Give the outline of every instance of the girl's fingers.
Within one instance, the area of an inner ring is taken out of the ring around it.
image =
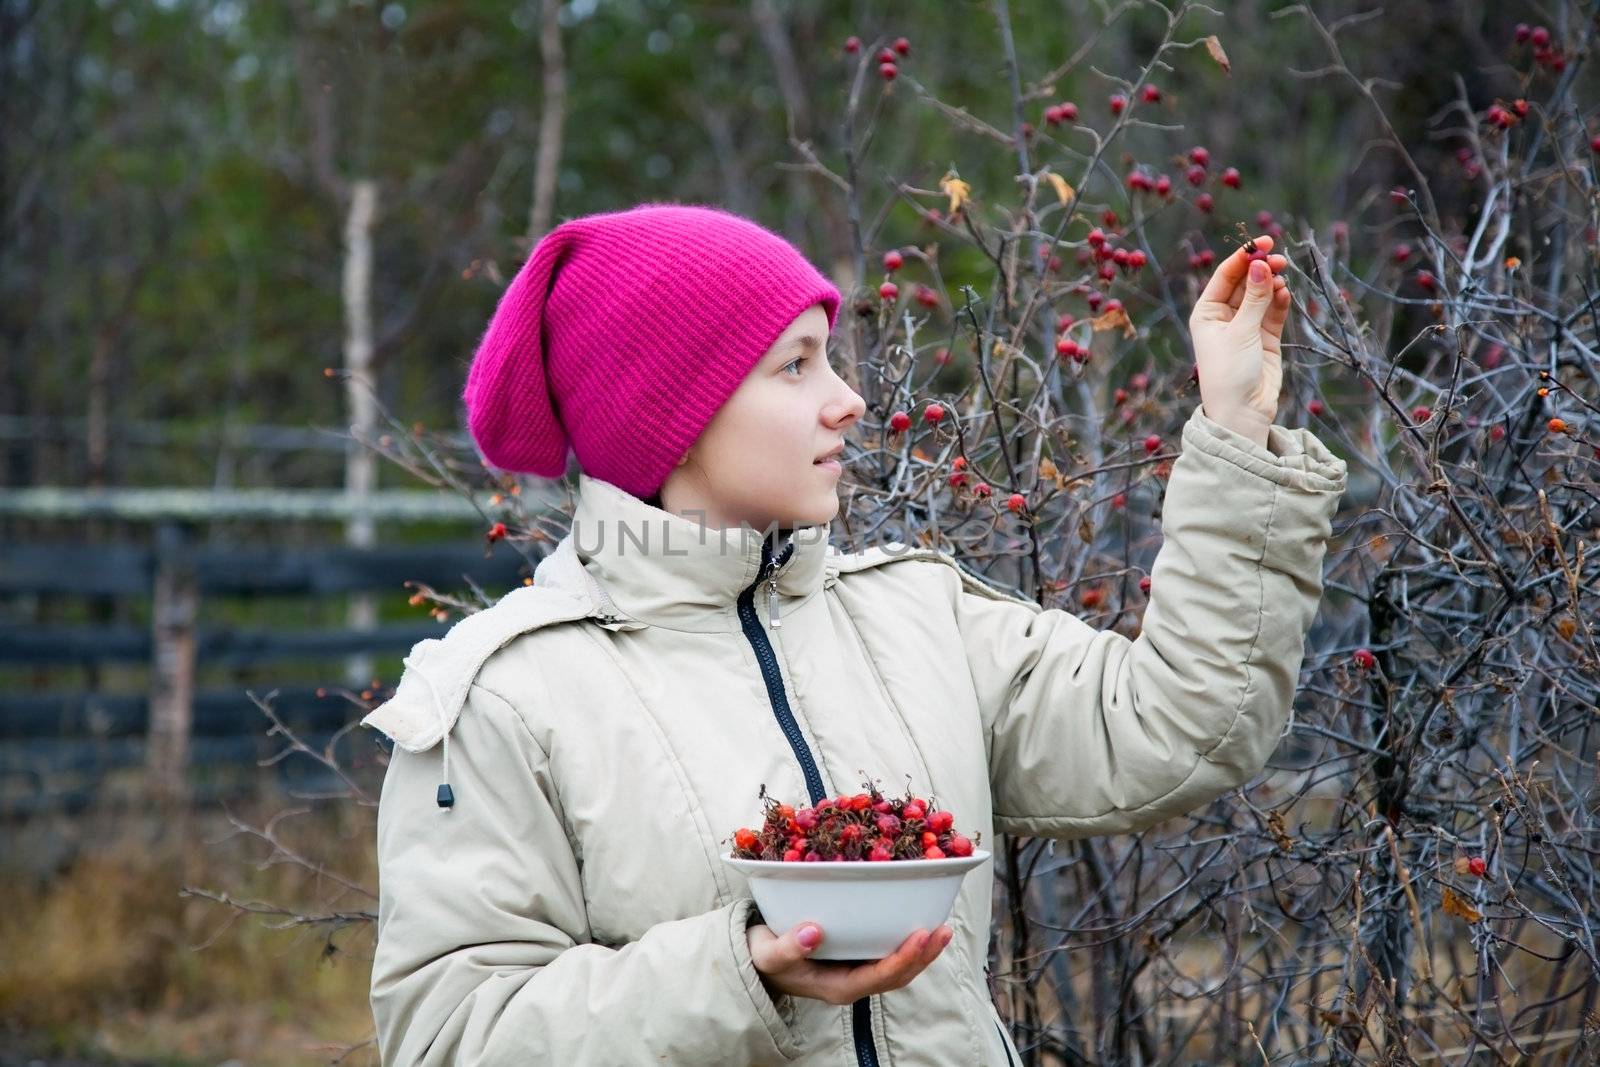
[[[1262,329],[1275,337],[1281,337],[1292,303],[1286,284],[1276,289],[1263,319]]]
[[[1234,310],[1238,310],[1248,290],[1242,286],[1229,297],[1228,304]],[[1273,277],[1274,294],[1287,288],[1287,280],[1280,276]]]
[[[1247,278],[1248,264],[1248,254],[1242,244],[1219,264],[1199,299],[1227,302],[1234,289],[1243,284]],[[1251,239],[1256,249],[1269,252],[1273,246],[1273,239],[1266,234]],[[1287,264],[1287,258],[1281,255],[1269,255],[1268,260],[1274,267],[1275,272]]]

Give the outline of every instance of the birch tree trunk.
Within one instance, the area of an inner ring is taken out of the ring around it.
[[[371,305],[372,269],[372,231],[377,208],[377,183],[369,177],[352,181],[345,233],[345,254],[342,289],[346,330],[344,357],[347,408],[351,421],[351,440],[348,447],[345,470],[345,492],[354,500],[368,499],[377,486],[377,455],[365,444],[376,436],[378,414],[372,364],[374,350]],[[376,623],[376,601],[371,593],[352,593],[348,608],[348,626],[357,631],[373,629]],[[375,539],[375,523],[369,515],[356,515],[346,521],[345,544],[363,549],[373,546]],[[372,657],[361,653],[346,660],[346,684],[360,691],[372,677]]]

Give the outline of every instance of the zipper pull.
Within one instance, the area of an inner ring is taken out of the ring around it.
[[[777,580],[775,575],[768,579],[769,595],[769,615],[773,629],[781,628],[781,623],[779,615],[777,593]]]

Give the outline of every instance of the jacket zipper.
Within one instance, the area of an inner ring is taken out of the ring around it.
[[[762,673],[774,714],[801,767],[812,805],[820,804],[826,794],[817,766],[790,708],[773,648],[757,617],[754,602],[756,592],[765,581],[768,585],[768,605],[771,624],[775,630],[781,626],[777,608],[777,571],[791,556],[795,547],[792,538],[777,559],[773,561],[770,544],[763,539],[761,565],[757,579],[738,596],[737,609],[743,631],[753,650]],[[852,1006],[853,1037],[859,1067],[879,1067],[872,1031],[871,1001],[869,996],[858,999]]]

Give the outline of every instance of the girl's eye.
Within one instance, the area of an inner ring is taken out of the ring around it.
[[[804,356],[798,357],[785,365],[784,370],[786,372],[792,367],[796,367],[801,364],[805,363],[809,357]]]

